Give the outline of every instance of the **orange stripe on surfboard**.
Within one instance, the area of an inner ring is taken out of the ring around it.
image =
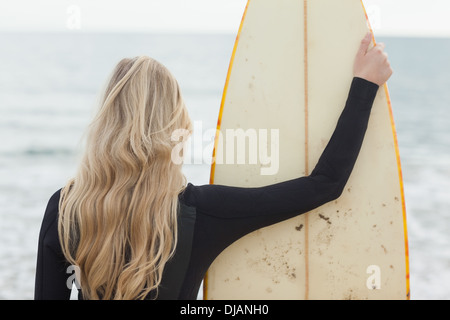
[[[392,130],[394,141],[397,163],[399,179],[400,183],[400,189],[402,205],[403,219],[404,234],[405,248],[405,254],[406,276],[406,297],[409,301],[410,297],[410,281],[409,258],[409,245],[407,227],[407,222],[406,207],[404,190],[403,177],[400,155],[397,136],[395,124],[391,102],[390,98],[387,83],[384,86],[385,93],[387,98],[390,117]]]
[[[214,184],[215,170],[217,150],[219,141],[219,132],[220,132],[223,113],[225,103],[232,69],[234,62],[237,49],[243,26],[246,16],[249,5],[251,0],[248,0],[243,15],[238,32],[236,38],[230,61],[223,93],[219,113],[214,144],[213,154],[212,156],[213,160],[211,165],[210,178],[210,184]],[[203,299],[207,301],[208,293],[208,271],[204,277],[203,290]]]
[[[216,155],[218,146],[219,138],[219,134],[221,126],[222,119],[224,107],[225,102],[229,84],[230,78],[231,73],[238,45],[242,30],[245,19],[249,5],[251,0],[248,0],[244,12],[237,35],[232,53],[228,70],[225,84],[221,102],[216,130],[213,153],[212,157],[213,157],[210,174],[210,184],[214,184],[214,179],[216,160]]]
[[[392,132],[394,140],[398,172],[400,184],[400,189],[402,205],[403,223],[404,232],[405,252],[406,278],[406,299],[409,300],[410,298],[410,279],[409,256],[409,247],[407,227],[407,222],[406,207],[404,190],[403,177],[399,149],[397,135],[393,113],[391,101],[389,92],[387,84],[383,85],[387,101],[389,112],[391,124]],[[373,29],[372,29],[368,15],[362,0],[361,0],[361,4],[363,8],[366,17],[368,28],[369,28],[373,38],[373,44],[376,45]]]

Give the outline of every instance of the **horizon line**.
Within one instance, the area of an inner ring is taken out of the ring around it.
[[[150,30],[105,30],[107,29],[87,30],[53,29],[42,29],[38,30],[26,29],[3,29],[5,30],[0,29],[0,34],[54,34],[77,35],[100,34],[121,34],[152,35],[231,35],[229,36],[237,35],[237,32],[229,30]],[[413,33],[391,32],[377,32],[375,29],[374,33],[375,37],[388,38],[450,38],[450,33]]]

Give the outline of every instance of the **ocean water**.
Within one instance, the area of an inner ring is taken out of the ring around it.
[[[155,58],[167,66],[178,79],[192,118],[203,132],[215,128],[222,92],[235,36],[230,34],[205,35],[93,34],[79,34],[67,32],[58,34],[0,34],[1,48],[0,55],[0,299],[33,299],[37,241],[41,221],[49,197],[74,174],[80,151],[80,139],[95,110],[99,95],[115,64],[122,58],[145,54]],[[412,299],[446,299],[450,297],[450,213],[450,118],[447,113],[450,105],[450,39],[383,38],[395,73],[389,82],[403,167],[409,234]],[[188,181],[197,184],[209,183],[209,167],[207,163],[184,166]],[[204,149],[208,143],[207,138],[199,148]]]

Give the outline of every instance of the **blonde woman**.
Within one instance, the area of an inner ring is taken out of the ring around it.
[[[35,295],[35,299],[69,299],[74,271],[79,275],[79,299],[195,299],[206,271],[215,258],[231,243],[250,232],[306,212],[339,197],[348,179],[358,155],[365,133],[373,102],[379,86],[387,81],[392,72],[382,45],[368,50],[371,39],[369,33],[363,40],[354,65],[354,75],[347,102],[333,135],[311,175],[277,184],[259,188],[239,188],[214,185],[195,186],[186,182],[179,165],[170,159],[174,143],[170,137],[176,129],[191,130],[191,123],[177,83],[167,69],[155,60],[145,57],[122,60],[117,66],[109,82],[100,108],[88,131],[85,152],[76,175],[67,185],[52,196],[48,204],[42,224],[39,240]]]

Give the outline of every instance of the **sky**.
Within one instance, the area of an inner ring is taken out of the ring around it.
[[[67,31],[82,32],[204,32],[208,33],[227,32],[236,33],[246,4],[248,0],[0,0],[0,31],[52,31],[63,32]],[[363,0],[370,17],[373,28],[378,35],[410,36],[427,36],[450,37],[450,0]]]

